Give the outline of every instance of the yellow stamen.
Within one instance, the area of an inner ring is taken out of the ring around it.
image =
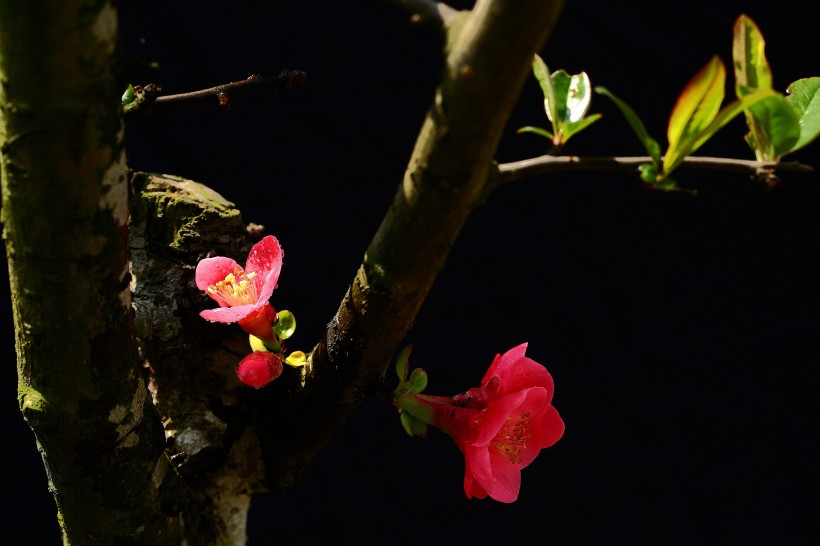
[[[245,273],[242,269],[238,268],[228,274],[224,279],[208,287],[208,292],[221,299],[229,306],[257,303],[258,295],[254,284],[249,281],[256,276],[256,272]]]
[[[522,460],[519,454],[522,450],[526,449],[526,441],[533,436],[529,432],[529,428],[531,421],[531,415],[529,411],[523,411],[518,417],[518,421],[512,421],[516,416],[510,416],[505,424],[496,436],[494,446],[501,450],[508,458],[512,464],[520,464]]]

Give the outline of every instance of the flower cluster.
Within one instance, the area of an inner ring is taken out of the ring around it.
[[[242,383],[259,389],[282,374],[282,361],[292,365],[304,365],[304,353],[297,352],[302,358],[288,358],[283,360],[284,340],[292,335],[295,329],[295,319],[289,311],[277,312],[269,302],[279,278],[284,253],[277,239],[272,236],[266,236],[251,248],[244,268],[231,258],[217,257],[203,259],[197,265],[195,277],[197,287],[218,303],[220,307],[201,311],[200,316],[212,322],[237,323],[249,335],[252,352],[239,363],[237,375]]]
[[[400,383],[395,397],[406,431],[412,435],[424,435],[429,424],[450,435],[465,457],[464,489],[468,498],[484,498],[488,496],[502,502],[508,503],[517,500],[521,482],[521,470],[530,464],[543,449],[551,446],[563,436],[564,424],[555,407],[551,405],[554,388],[552,377],[544,366],[525,356],[526,343],[497,356],[485,374],[480,386],[453,397],[434,396],[421,394],[427,383],[425,371],[416,368],[407,380],[407,353],[400,356],[398,364]]]

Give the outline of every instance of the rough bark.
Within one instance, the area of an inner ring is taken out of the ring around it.
[[[144,384],[131,329],[127,241],[127,190],[121,120],[117,113],[117,16],[110,3],[73,0],[62,2],[7,1],[0,4],[0,66],[2,82],[2,154],[4,235],[9,264],[17,350],[20,408],[34,431],[57,505],[64,540],[73,544],[142,542],[146,536],[169,536],[175,531],[160,507],[160,487],[169,468],[163,453],[164,441],[161,424]]]
[[[0,2],[0,51],[3,221],[15,326],[20,409],[35,435],[56,503],[64,542],[72,544],[199,544],[228,543],[232,533],[244,539],[244,513],[240,530],[220,517],[224,499],[208,490],[214,484],[207,480],[184,482],[165,453],[166,440],[161,420],[145,382],[145,371],[138,355],[131,312],[128,234],[129,212],[119,83],[117,79],[117,15],[110,2],[57,1],[32,3],[21,1]],[[204,456],[191,448],[194,468]],[[175,420],[172,425],[185,431],[184,419]],[[247,501],[247,497],[232,495],[231,502]],[[233,485],[218,477],[226,492]],[[237,445],[248,444],[240,435]]]
[[[235,374],[236,365],[249,351],[248,338],[239,328],[209,323],[198,316],[199,311],[215,304],[195,286],[194,274],[197,261],[210,255],[232,256],[241,262],[251,246],[252,239],[233,204],[203,185],[174,176],[133,173],[130,236],[131,264],[135,329],[154,402],[161,415],[168,442],[168,451],[188,489],[204,499],[199,517],[216,530],[216,538],[192,544],[244,544],[247,514],[252,493],[263,492],[264,465],[253,425],[257,392],[240,385]]]

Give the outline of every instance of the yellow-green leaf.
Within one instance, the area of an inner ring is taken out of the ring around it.
[[[772,89],[771,71],[764,52],[765,42],[759,29],[753,20],[742,13],[735,22],[733,32],[733,58],[735,78],[735,87],[738,97],[760,89]]]
[[[664,158],[664,167],[663,171],[667,176],[682,162],[684,158],[693,153],[719,130],[746,108],[752,106],[758,102],[776,94],[773,90],[761,90],[736,100],[724,106],[709,124],[698,133],[692,136],[687,140],[681,142],[680,146],[673,155],[668,152]]]
[[[670,117],[667,134],[669,146],[664,162],[664,171],[669,171],[668,167],[672,162],[676,155],[677,148],[683,143],[688,141],[694,136],[702,132],[715,118],[720,109],[724,96],[725,77],[726,73],[724,64],[718,56],[713,56],[709,62],[690,80],[679,96]]]

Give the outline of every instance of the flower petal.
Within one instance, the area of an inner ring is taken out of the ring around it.
[[[527,396],[528,390],[523,390],[494,400],[483,412],[479,422],[477,433],[471,443],[476,446],[487,446],[491,443],[510,417],[520,411],[521,406]]]
[[[492,482],[491,487],[487,489],[488,494],[494,499],[500,502],[509,503],[514,502],[517,498],[520,490],[521,480],[521,465],[511,463],[507,457],[499,451],[492,449],[489,453],[490,462],[492,470]]]
[[[465,493],[470,499],[472,494],[478,498],[484,498],[489,492],[493,482],[493,478],[492,467],[490,459],[490,453],[486,447],[477,447],[469,445],[459,445],[465,457],[465,481],[464,479]],[[471,479],[468,479],[467,475],[471,475]],[[484,495],[480,496],[483,491]]]
[[[557,442],[563,435],[565,428],[565,424],[554,406],[549,406],[546,412],[542,415],[538,426],[541,436],[541,449],[546,448],[551,446]]]
[[[501,387],[498,394],[502,396],[519,390],[538,386],[546,389],[550,396],[550,402],[554,388],[554,383],[551,375],[544,366],[524,355],[527,344],[525,343],[508,351],[503,355],[495,360],[482,381],[482,385],[487,386],[494,376],[499,378]]]
[[[278,280],[281,271],[283,255],[283,251],[277,239],[270,235],[265,237],[251,248],[244,270],[248,273],[252,272],[256,274],[252,281],[257,291],[259,301],[266,302],[270,298]]]
[[[528,343],[525,342],[505,352],[504,355],[497,354],[493,362],[488,369],[482,381],[482,386],[486,386],[492,377],[499,375],[499,368],[508,366],[513,361],[524,356]]]
[[[254,311],[257,306],[252,304],[245,304],[232,307],[221,307],[208,310],[204,310],[199,313],[201,317],[212,322],[229,323],[236,322],[244,318],[249,314]]]
[[[465,493],[468,499],[476,498],[481,499],[486,498],[488,495],[486,491],[473,477],[468,466],[465,470],[464,485]]]
[[[237,262],[232,259],[224,257],[214,257],[201,260],[197,265],[195,276],[196,284],[199,289],[207,292],[208,287],[217,283],[225,279],[228,274],[232,273],[237,269],[242,269]],[[208,293],[209,296],[214,297],[212,294]]]

